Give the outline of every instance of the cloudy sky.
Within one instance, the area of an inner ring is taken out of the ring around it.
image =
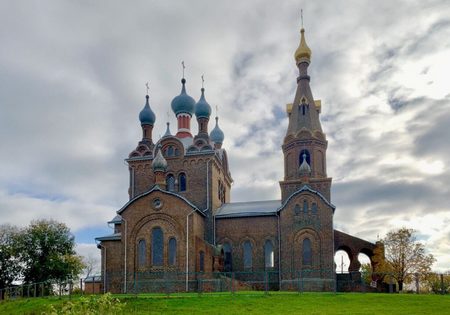
[[[142,137],[137,116],[145,101],[145,82],[149,81],[151,106],[157,116],[154,140],[164,133],[165,121],[176,122],[169,103],[180,92],[181,60],[185,60],[188,93],[196,99],[200,96],[201,74],[205,75],[206,98],[213,107],[217,105],[233,178],[232,202],[280,198],[278,181],[283,177],[281,144],[287,127],[285,104],[293,101],[297,74],[293,54],[299,42],[300,10],[303,6],[307,41],[313,53],[310,74],[314,98],[322,100],[322,126],[328,137],[328,175],[333,177],[332,202],[336,205],[335,228],[373,242],[390,230],[404,226],[417,229],[419,238],[437,258],[434,270],[450,270],[450,260],[450,3],[446,1],[254,1],[103,1],[3,1],[0,6],[0,222],[26,226],[32,219],[51,218],[67,223],[75,235],[80,254],[96,253],[94,237],[111,233],[106,223],[127,200],[128,174],[124,159]]]

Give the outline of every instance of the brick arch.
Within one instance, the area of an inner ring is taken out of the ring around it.
[[[154,213],[146,216],[140,219],[134,226],[130,232],[130,236],[128,239],[133,246],[129,246],[129,261],[133,261],[133,266],[134,270],[137,270],[137,244],[138,240],[143,239],[146,241],[146,258],[147,262],[150,262],[152,249],[151,246],[151,232],[154,228],[159,227],[163,230],[164,257],[164,265],[165,270],[168,266],[168,240],[173,237],[177,240],[177,249],[176,253],[177,257],[176,267],[181,270],[183,261],[179,257],[183,256],[181,243],[182,245],[185,240],[185,233],[181,225],[168,215],[163,213]],[[150,266],[150,263],[146,263],[146,267]]]
[[[359,272],[361,265],[358,259],[359,253],[364,253],[370,258],[372,266],[373,266],[372,256],[373,258],[373,252],[377,245],[364,240],[336,230],[334,232],[335,254],[337,250],[342,250],[346,251],[349,257],[350,261],[349,269],[348,269],[350,273],[355,272]]]
[[[322,265],[322,240],[319,233],[315,230],[311,228],[306,228],[299,231],[295,234],[293,239],[294,253],[293,262],[294,270],[298,270],[308,268],[317,269],[321,269]],[[303,239],[310,238],[312,249],[312,265],[308,266],[303,266]]]

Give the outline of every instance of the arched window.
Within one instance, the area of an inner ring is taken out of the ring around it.
[[[184,173],[180,173],[178,178],[179,186],[179,191],[186,191],[186,175]]]
[[[243,248],[244,264],[244,268],[252,268],[252,246],[251,242],[247,240],[243,244]]]
[[[317,204],[316,203],[312,203],[312,212],[313,214],[317,214],[317,209],[318,211]]]
[[[167,154],[169,157],[174,155],[174,150],[173,146],[169,146],[167,152]]]
[[[306,213],[308,212],[308,204],[307,200],[304,200],[303,203],[303,212]]]
[[[200,272],[204,272],[204,267],[205,253],[202,251],[200,251],[199,256],[199,270]]]
[[[303,241],[302,248],[303,252],[302,253],[302,264],[305,265],[312,265],[312,253],[311,242],[309,238],[305,238]]]
[[[163,253],[164,249],[163,236],[163,232],[161,228],[157,227],[152,230],[152,265],[155,266],[162,266],[163,264]]]
[[[177,148],[175,148],[175,156],[179,156],[180,154],[180,150]]]
[[[168,247],[169,251],[169,265],[171,266],[175,266],[176,264],[176,252],[177,242],[175,238],[171,238],[169,241]]]
[[[301,209],[299,205],[297,203],[294,208],[294,211],[295,215],[299,215],[301,213]]]
[[[139,267],[143,267],[145,266],[146,258],[146,244],[145,240],[140,240],[138,243],[138,265]]]
[[[168,176],[167,174],[166,181],[166,186],[168,191],[174,191],[175,189],[175,179],[173,175],[169,174]]]
[[[267,239],[264,245],[264,249],[265,265],[266,268],[270,268],[274,267],[274,254],[273,245],[271,241]]]
[[[306,162],[311,166],[310,154],[308,150],[304,149],[300,152],[299,159],[299,167],[302,163],[305,156],[306,159]]]
[[[223,246],[224,256],[224,271],[227,272],[232,271],[232,249],[229,243],[225,243]]]

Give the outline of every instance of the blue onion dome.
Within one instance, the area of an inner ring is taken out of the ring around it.
[[[139,115],[139,119],[141,123],[141,125],[153,125],[155,121],[155,117],[156,118],[154,113],[151,109],[149,103],[149,97],[150,96],[146,95],[146,103]]]
[[[211,132],[210,135],[210,139],[215,143],[217,143],[222,144],[224,139],[224,134],[222,130],[220,128],[218,124],[218,117],[216,117],[216,124],[214,128]]]
[[[181,80],[182,84],[182,89],[180,95],[176,96],[172,101],[171,103],[171,107],[174,113],[177,115],[181,113],[186,113],[192,116],[192,115],[194,111],[195,104],[195,100],[186,93],[186,90],[185,85],[186,81],[184,78]]]
[[[161,171],[165,172],[167,168],[167,162],[163,156],[161,152],[161,144],[159,144],[157,149],[158,151],[152,163],[152,167],[154,171]]]
[[[203,87],[201,90],[201,96],[198,102],[196,103],[195,108],[195,114],[197,118],[209,118],[211,114],[211,108],[207,101],[206,100],[204,94],[205,89]]]

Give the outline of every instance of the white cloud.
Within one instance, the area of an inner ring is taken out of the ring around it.
[[[292,102],[297,75],[292,54],[298,44],[299,4],[295,1],[214,2],[198,0],[186,2],[138,2],[131,7],[118,2],[71,2],[65,1],[31,2],[26,5],[11,1],[2,2],[0,9],[2,48],[0,55],[0,216],[2,222],[25,225],[32,219],[45,217],[64,221],[75,231],[103,224],[127,201],[128,175],[123,160],[139,140],[141,130],[136,117],[144,104],[145,82],[150,80],[150,103],[157,116],[154,139],[163,134],[171,99],[180,92],[181,59],[187,64],[188,93],[198,99],[201,73],[206,77],[206,97],[212,106],[219,105],[220,124],[225,133],[225,143],[234,180],[232,199],[239,200],[279,198],[278,182],[283,176],[281,145],[287,125],[283,112],[286,103]],[[450,176],[448,147],[450,94],[445,79],[450,70],[448,37],[450,30],[450,9],[445,1],[412,2],[408,1],[330,1],[326,3],[303,3],[307,41],[314,54],[310,70],[313,95],[322,101],[322,125],[329,141],[327,160],[328,174],[334,178],[333,201],[337,206],[335,221],[337,227],[371,240],[402,223],[416,227],[420,234],[427,235],[427,244],[439,259],[435,268],[448,269],[450,236],[447,229],[433,230],[432,216],[447,221]],[[172,132],[176,121],[171,113]]]

